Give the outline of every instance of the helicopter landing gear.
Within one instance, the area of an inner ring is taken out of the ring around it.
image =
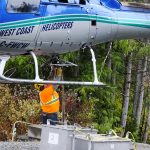
[[[93,68],[94,76],[94,81],[92,82],[73,81],[61,81],[47,80],[41,79],[39,76],[39,71],[37,58],[33,51],[28,52],[32,55],[34,61],[35,69],[35,78],[33,79],[20,79],[7,77],[4,75],[4,71],[5,67],[7,61],[9,60],[10,56],[0,56],[0,79],[5,82],[18,83],[38,83],[47,84],[51,83],[52,84],[73,85],[83,85],[90,86],[88,85],[98,86],[102,86],[106,84],[103,83],[98,81],[96,65],[96,61],[94,52],[92,48],[90,47],[88,47],[90,50],[92,57]],[[75,65],[75,64],[68,62],[67,61],[68,65]],[[66,61],[64,64],[60,64],[60,66],[66,65]],[[58,63],[57,66],[59,65]],[[54,63],[53,65],[55,65]]]

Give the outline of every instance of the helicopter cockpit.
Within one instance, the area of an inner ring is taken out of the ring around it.
[[[31,0],[33,1],[29,0],[8,0],[7,7],[7,12],[12,13],[34,13],[38,11],[40,3],[45,2],[50,2],[61,3],[78,4],[84,5],[86,4],[86,0]],[[87,0],[87,2],[94,4],[103,5],[105,7],[112,9],[120,9],[121,7],[121,3],[117,0]]]
[[[100,0],[100,3],[104,6],[111,9],[120,9],[122,5],[121,4],[118,0]]]
[[[79,5],[86,5],[87,3],[101,5],[109,9],[114,10],[126,10],[139,11],[143,11],[142,9],[134,7],[136,6],[134,5],[131,6],[133,7],[125,7],[124,4],[123,6],[119,0],[31,0],[33,1],[29,0],[7,0],[7,12],[12,13],[36,13],[38,11],[40,4],[45,3],[53,3],[57,4],[62,3],[60,4]]]

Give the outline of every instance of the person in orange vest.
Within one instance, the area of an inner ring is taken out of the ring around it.
[[[39,84],[35,84],[35,88],[39,91],[40,103],[42,111],[42,118],[43,124],[47,124],[48,123],[48,119],[50,120],[50,124],[52,125],[56,125],[58,121],[58,117],[57,115],[59,111],[60,104],[59,100],[59,96],[52,84],[44,84],[46,85]]]

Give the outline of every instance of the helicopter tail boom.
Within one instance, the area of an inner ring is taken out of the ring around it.
[[[120,11],[116,11],[115,13],[117,20],[118,21],[114,22],[113,29],[115,32],[114,40],[119,39],[131,39],[146,38],[150,38],[150,9],[144,9],[146,8],[140,7],[122,6]],[[148,7],[150,8],[150,6]]]

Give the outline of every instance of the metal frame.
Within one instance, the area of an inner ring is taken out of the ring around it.
[[[30,53],[32,56],[34,60],[35,68],[35,79],[19,79],[7,77],[4,75],[4,71],[5,67],[7,61],[9,60],[10,56],[6,55],[0,56],[0,79],[2,79],[4,81],[14,83],[35,83],[50,84],[48,83],[54,84],[71,85],[84,85],[88,86],[92,85],[95,86],[102,86],[106,84],[103,83],[98,81],[96,65],[96,61],[94,52],[92,48],[90,47],[89,46],[92,57],[93,69],[94,77],[94,81],[92,82],[73,81],[56,81],[48,80],[44,80],[39,77],[39,71],[37,58],[35,54],[33,53],[35,52],[30,51]]]

